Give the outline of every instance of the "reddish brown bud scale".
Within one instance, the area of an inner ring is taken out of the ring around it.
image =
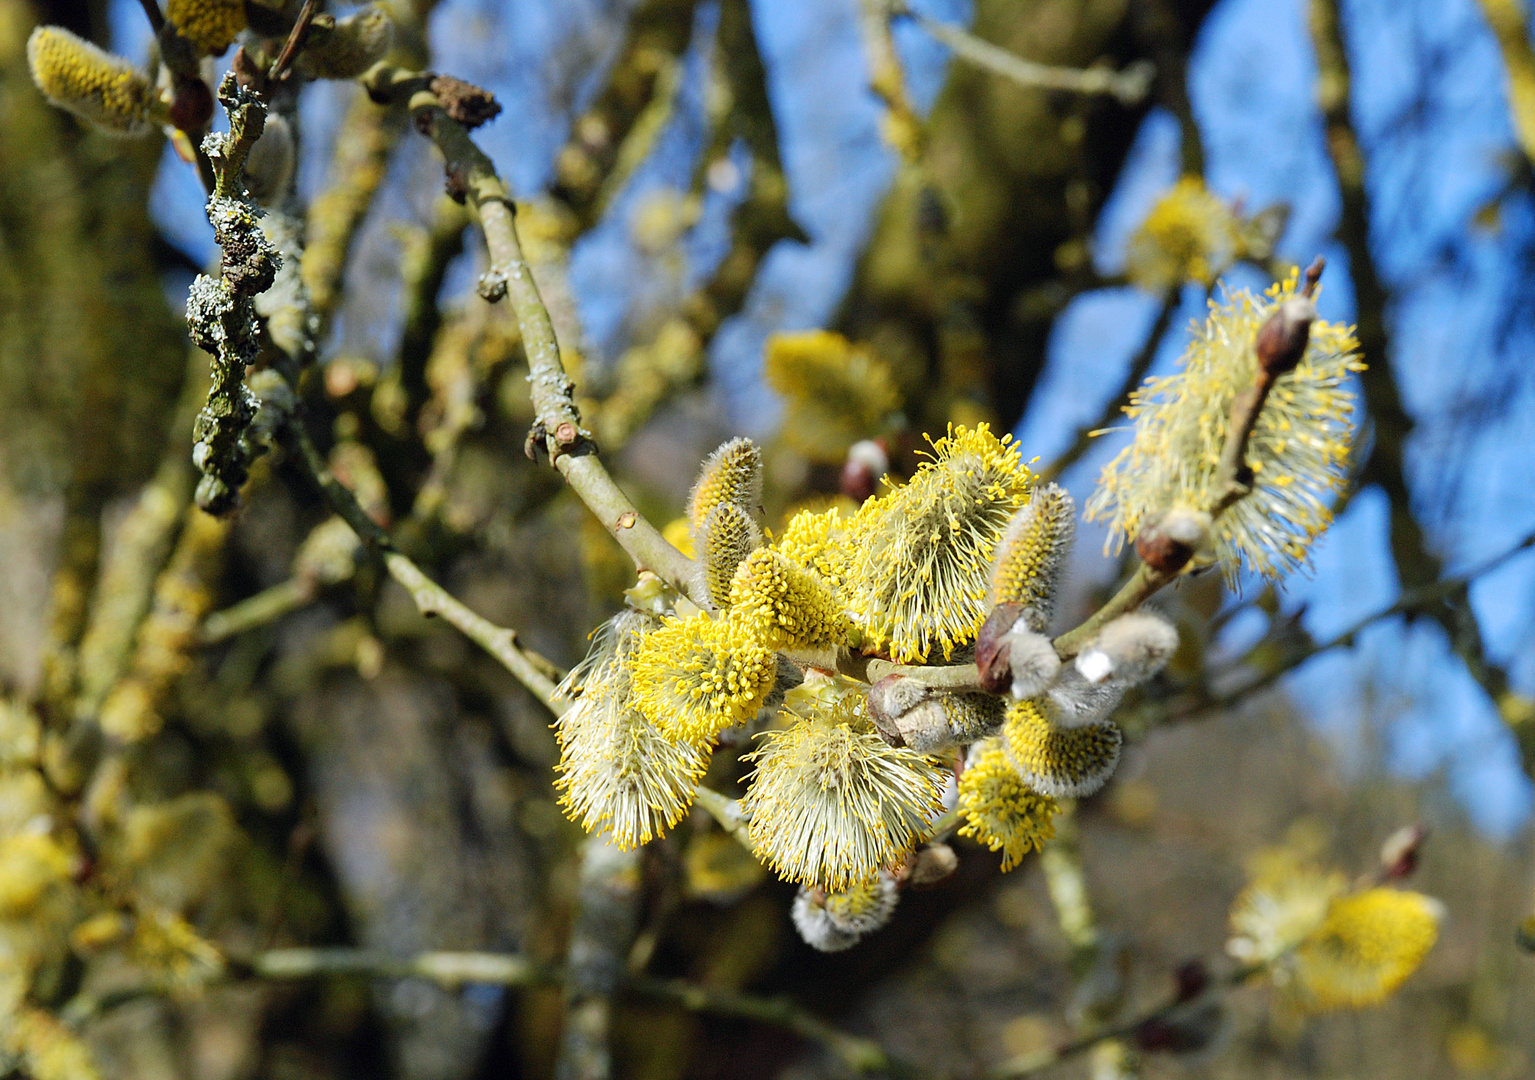
[[[180,130],[194,135],[203,131],[211,120],[213,112],[212,94],[207,85],[199,79],[184,78],[177,76],[174,82],[173,98],[169,110],[171,121]]]
[[[1011,662],[1006,636],[1023,613],[1024,605],[1015,601],[996,605],[989,614],[976,638],[976,663],[981,687],[989,693],[998,694],[1006,693],[1012,682]]]
[[[1261,370],[1272,378],[1293,370],[1301,361],[1309,343],[1311,327],[1316,317],[1315,304],[1309,296],[1301,295],[1286,300],[1263,324],[1256,337],[1256,350]]]

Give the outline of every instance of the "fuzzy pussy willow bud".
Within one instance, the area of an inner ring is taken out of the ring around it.
[[[761,531],[747,509],[733,502],[723,501],[714,506],[695,530],[694,541],[706,587],[716,606],[723,607],[730,603],[731,584],[742,563],[762,542]]]
[[[1071,495],[1058,485],[1050,484],[1033,493],[1027,504],[1013,515],[997,546],[990,578],[992,604],[1016,603],[1022,605],[1021,614],[1030,630],[1041,633],[1047,628],[1061,573],[1069,556],[1075,533],[1075,505]]]
[[[1099,790],[1112,774],[1117,764],[1123,736],[1115,723],[1106,720],[1070,728],[1053,727],[1041,707],[1033,700],[1015,702],[1008,710],[1004,733],[1004,743],[1008,759],[1027,787],[1039,793],[1058,798],[1088,796]]]
[[[385,56],[393,40],[393,22],[383,9],[370,5],[336,22],[322,33],[312,33],[300,60],[302,70],[316,78],[340,80],[357,78]]]
[[[688,500],[687,515],[696,533],[713,509],[722,503],[731,503],[752,514],[761,502],[762,480],[762,457],[760,449],[750,439],[738,438],[721,445],[704,462]]]
[[[151,81],[127,60],[103,50],[63,28],[55,26],[37,26],[26,43],[29,66],[36,86],[53,104],[68,111],[105,133],[126,136],[144,134],[165,118],[165,110]]]
[[[179,35],[207,55],[218,55],[224,52],[246,25],[246,14],[243,0],[169,0],[166,16]]]
[[[1210,543],[1212,523],[1211,515],[1200,510],[1180,506],[1172,509],[1155,523],[1142,530],[1135,540],[1136,553],[1152,569],[1168,574],[1177,573],[1203,548]]]
[[[842,951],[857,943],[861,938],[885,926],[893,915],[899,900],[899,893],[895,879],[889,872],[882,870],[870,880],[839,891],[829,891],[812,887],[802,887],[791,908],[792,919],[803,940],[819,951],[826,952]]]

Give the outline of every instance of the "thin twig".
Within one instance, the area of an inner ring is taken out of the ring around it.
[[[309,604],[318,596],[318,582],[312,576],[296,576],[268,588],[211,615],[204,621],[199,633],[199,644],[206,646],[218,644],[247,631],[270,623]]]
[[[745,817],[741,811],[739,802],[700,784],[695,793],[695,803],[702,807],[734,838],[750,852],[752,846]]]
[[[957,56],[974,65],[1028,87],[1090,95],[1112,96],[1125,105],[1140,103],[1149,91],[1155,69],[1149,61],[1137,62],[1118,72],[1107,69],[1078,69],[1052,66],[1024,59],[957,26],[930,18],[909,8],[902,0],[885,0],[890,16],[910,18],[930,36],[951,48]]]
[[[284,77],[308,35],[314,16],[318,9],[318,0],[305,0],[303,5],[283,46],[267,75],[268,81],[277,82]]]
[[[1324,124],[1325,144],[1338,181],[1341,205],[1337,236],[1347,251],[1356,302],[1357,338],[1368,365],[1359,376],[1374,435],[1369,453],[1360,470],[1360,484],[1378,486],[1388,498],[1390,510],[1389,541],[1399,578],[1405,587],[1428,586],[1442,577],[1443,565],[1412,508],[1413,496],[1407,480],[1405,453],[1414,422],[1405,407],[1391,365],[1390,334],[1385,317],[1392,297],[1375,261],[1370,242],[1371,209],[1364,153],[1352,120],[1350,62],[1336,0],[1311,0],[1309,14],[1311,36],[1318,63],[1317,96]],[[1478,623],[1465,596],[1458,596],[1433,613],[1468,670],[1504,715],[1515,696],[1506,669],[1488,659]],[[1518,729],[1525,771],[1535,776],[1535,728]]]
[[[568,972],[511,953],[435,951],[401,957],[366,949],[343,947],[299,947],[268,950],[246,958],[232,958],[225,971],[211,982],[292,981],[331,976],[358,976],[390,979],[419,978],[447,987],[482,985],[514,987],[555,984],[565,981]],[[782,997],[765,997],[675,980],[640,978],[621,981],[620,990],[637,996],[670,1002],[688,1011],[753,1020],[786,1030],[823,1045],[854,1071],[920,1075],[872,1041],[843,1032]],[[176,988],[163,978],[98,994],[80,994],[65,1005],[60,1014],[75,1029],[117,1007],[146,998],[169,996]]]
[[[388,572],[406,590],[422,614],[441,616],[503,664],[518,680],[557,716],[565,707],[553,700],[557,669],[545,659],[519,646],[515,632],[484,619],[431,579],[412,560],[397,551],[389,532],[367,515],[353,493],[333,475],[310,438],[301,421],[295,418],[285,425],[285,433],[298,451],[298,461],[320,488],[332,510],[339,515],[368,547],[381,557]]]
[[[158,5],[157,0],[139,0],[152,30],[156,35],[160,33],[165,23],[165,18]]]
[[[1120,386],[1095,420],[1079,428],[1070,446],[1037,474],[1040,483],[1047,483],[1055,480],[1068,468],[1077,462],[1094,442],[1094,437],[1111,424],[1121,413],[1131,394],[1143,381],[1155,358],[1158,348],[1181,302],[1181,290],[1173,289],[1164,296],[1162,304],[1141,348],[1132,359]]]
[[[1245,984],[1265,970],[1262,966],[1253,965],[1236,968],[1209,986],[1198,996],[1185,1000],[1175,997],[1119,1023],[1098,1029],[1048,1049],[1020,1055],[1005,1062],[985,1074],[985,1080],[1012,1080],[1035,1075],[1077,1056],[1109,1040],[1129,1038],[1147,1029],[1159,1021],[1174,1020]]]
[[[490,257],[489,279],[503,280],[521,332],[538,423],[534,433],[568,483],[641,568],[648,569],[702,606],[711,606],[690,560],[675,548],[638,511],[604,467],[588,434],[583,430],[573,398],[574,385],[564,370],[552,322],[525,258],[515,224],[515,206],[510,191],[462,125],[450,117],[421,74],[380,65],[368,76],[368,90],[377,101],[406,102],[417,130],[433,140],[444,157],[447,173],[461,183],[480,220]]]
[[[1511,548],[1464,573],[1421,587],[1404,591],[1394,603],[1361,618],[1344,630],[1323,642],[1315,642],[1289,656],[1280,664],[1233,690],[1219,695],[1202,694],[1198,699],[1154,717],[1152,722],[1185,720],[1212,711],[1230,707],[1272,684],[1313,657],[1336,648],[1352,646],[1359,634],[1374,624],[1397,615],[1426,610],[1442,601],[1459,594],[1474,582],[1535,545],[1535,533],[1531,533]]]

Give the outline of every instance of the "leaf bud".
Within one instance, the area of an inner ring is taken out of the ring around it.
[[[1268,377],[1273,378],[1293,370],[1302,359],[1309,343],[1311,327],[1317,316],[1315,304],[1311,296],[1302,293],[1285,300],[1263,324],[1256,335],[1256,350],[1260,368]]]
[[[1420,824],[1411,824],[1398,829],[1385,840],[1380,851],[1381,872],[1386,880],[1395,880],[1407,877],[1414,872],[1420,859],[1422,845],[1428,834],[1427,828]]]
[[[888,454],[879,441],[866,439],[853,444],[849,449],[840,474],[839,484],[842,492],[860,505],[875,494],[879,480],[888,473],[890,465]]]
[[[1142,530],[1135,540],[1136,553],[1152,569],[1165,574],[1177,573],[1203,548],[1209,543],[1213,521],[1208,513],[1185,506],[1174,506],[1154,524]]]

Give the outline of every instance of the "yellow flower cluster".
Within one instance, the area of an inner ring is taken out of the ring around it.
[[[792,686],[807,655],[821,657],[850,646],[905,661],[969,646],[988,612],[991,589],[1045,614],[1072,529],[1072,502],[1059,488],[1045,488],[1026,513],[1033,480],[1016,447],[984,426],[950,429],[912,479],[847,516],[842,506],[800,511],[766,547],[754,517],[760,500],[761,454],[748,440],[734,440],[709,457],[687,502],[686,524],[716,611],[654,617],[629,611],[598,632],[592,651],[560,688],[576,702],[559,722],[561,803],[587,830],[607,830],[619,846],[642,844],[673,826],[691,805],[719,734],[755,719],[776,691]],[[875,729],[867,683],[812,668],[783,696],[776,723],[758,736],[739,809],[754,856],[808,891],[797,904],[797,925],[827,948],[845,947],[866,930],[854,908],[895,888],[889,872],[923,841],[939,813],[951,750],[997,733],[1007,712],[1003,699],[980,693],[888,693]],[[1008,866],[1051,835],[1055,793],[1074,794],[1107,776],[1118,754],[1119,730],[1107,722],[1058,731],[1040,701],[1025,703],[1036,725],[1015,719],[1007,751],[996,741],[971,771],[966,793],[969,831],[1003,853]],[[1011,521],[1003,567],[993,575],[993,559]]]
[[[772,649],[801,644],[815,646],[837,644],[846,639],[846,620],[830,588],[818,574],[800,565],[778,550],[764,548],[748,556],[738,569],[730,589],[730,610],[732,615],[750,621],[759,627],[758,639]]]
[[[907,749],[891,747],[874,731],[863,712],[867,696],[860,684],[841,682],[829,708],[784,707],[790,726],[760,734],[760,747],[746,757],[757,764],[742,804],[754,853],[785,879],[837,892],[871,879],[880,868],[895,863],[919,842],[933,817],[941,812],[942,769],[925,757]]]
[[[812,461],[834,464],[841,462],[852,443],[879,433],[902,402],[888,365],[868,348],[854,344],[839,334],[821,330],[774,334],[767,342],[763,372],[769,385],[785,398],[786,410],[781,431],[785,444]]]
[[[849,533],[850,519],[843,518],[841,506],[833,506],[823,511],[803,510],[792,517],[772,546],[786,557],[817,572],[832,589],[839,592],[845,588],[851,564],[852,550]]]
[[[1141,225],[1129,239],[1126,254],[1126,272],[1131,281],[1142,288],[1158,292],[1177,288],[1190,280],[1207,286],[1231,264],[1239,248],[1240,224],[1228,206],[1206,188],[1201,177],[1184,176],[1161,196]]]
[[[1222,493],[1216,490],[1219,462],[1229,428],[1232,398],[1252,385],[1259,367],[1254,342],[1259,328],[1278,307],[1296,295],[1297,278],[1293,275],[1258,298],[1244,291],[1219,304],[1212,300],[1208,319],[1196,330],[1176,374],[1150,381],[1134,393],[1125,413],[1135,420],[1135,440],[1104,467],[1098,487],[1086,505],[1086,517],[1110,524],[1109,548],[1114,551],[1176,505],[1208,509]],[[1330,502],[1345,483],[1353,438],[1353,395],[1346,387],[1350,374],[1362,370],[1357,341],[1349,327],[1318,321],[1311,328],[1309,345],[1296,368],[1278,377],[1256,422],[1246,450],[1255,489],[1220,515],[1215,524],[1214,553],[1231,576],[1240,564],[1272,580],[1306,563],[1309,546],[1331,522]]]
[[[1401,986],[1421,964],[1437,940],[1441,907],[1437,901],[1416,892],[1380,887],[1349,890],[1345,876],[1284,855],[1282,848],[1256,862],[1254,881],[1237,897],[1229,917],[1233,933],[1226,950],[1243,963],[1267,967],[1291,1005],[1306,1013],[1363,1008],[1380,1003]]]
[[[247,23],[243,0],[168,0],[166,17],[180,35],[206,55],[219,55],[226,50]]]
[[[992,850],[1002,852],[1001,869],[1005,872],[1017,866],[1024,856],[1055,836],[1054,819],[1060,808],[1055,799],[1039,794],[1026,785],[1009,761],[1001,739],[994,738],[975,744],[959,783],[958,806],[966,819],[958,834],[972,837]]]
[[[1294,956],[1295,985],[1303,1007],[1312,1012],[1361,1008],[1378,1004],[1396,990],[1420,965],[1438,938],[1438,903],[1418,893],[1387,888],[1375,888],[1333,900],[1321,925],[1300,944]]]
[[[974,429],[956,428],[932,443],[933,453],[906,484],[864,503],[851,524],[853,553],[846,600],[850,613],[861,624],[866,644],[901,662],[924,662],[939,650],[947,661],[956,647],[972,641],[988,613],[986,602],[994,550],[1012,515],[1027,499],[1032,477],[1008,435],[998,440],[984,423]]]
[[[36,86],[55,106],[65,109],[105,133],[116,135],[138,135],[152,130],[153,125],[166,119],[164,107],[150,79],[126,60],[101,49],[60,26],[38,26],[26,42],[29,67]]]
[[[1039,793],[1059,798],[1084,796],[1097,792],[1112,774],[1117,764],[1123,737],[1118,727],[1111,720],[1101,720],[1074,727],[1060,727],[1051,723],[1039,699],[1028,699],[1011,704],[1002,733],[1008,760],[1027,786]]]
[[[751,718],[762,705],[773,686],[778,668],[775,654],[758,639],[756,623],[729,614],[717,619],[702,615],[686,619],[670,618],[640,640],[632,666],[632,698],[634,706],[671,739],[695,744],[708,742],[721,731]]]

